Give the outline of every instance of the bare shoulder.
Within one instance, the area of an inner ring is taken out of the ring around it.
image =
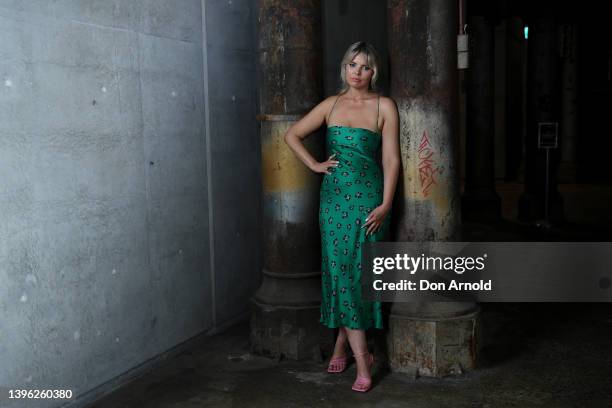
[[[324,99],[315,106],[305,115],[291,126],[288,131],[297,134],[302,139],[306,137],[318,128],[326,123],[328,113],[335,98],[335,96],[331,96]]]
[[[325,111],[328,111],[331,107],[335,100],[337,96],[338,95],[332,95],[327,97],[317,104],[315,108]]]
[[[384,96],[380,96],[380,111],[383,117],[388,118],[392,118],[397,116],[398,111],[397,106],[395,102],[392,98]]]
[[[339,94],[333,94],[335,95],[331,95],[324,99],[322,103],[326,104],[331,106],[335,101],[338,98]]]
[[[381,111],[392,112],[393,110],[397,110],[396,104],[394,100],[392,98],[384,96],[380,96],[380,107]]]
[[[319,106],[322,110],[323,111],[326,118],[332,107],[337,99],[338,95],[331,95],[327,97],[321,102],[320,102]]]
[[[306,116],[306,118],[311,117],[309,118],[315,117],[319,120],[322,120],[327,117],[327,114],[330,110],[336,98],[336,94],[331,96],[327,97],[318,103]]]

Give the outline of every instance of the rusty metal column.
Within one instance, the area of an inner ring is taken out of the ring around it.
[[[462,214],[465,220],[482,221],[495,221],[501,218],[501,201],[495,190],[494,147],[494,46],[493,17],[491,12],[486,12],[485,7],[478,2],[471,2],[468,20],[468,29],[470,41],[469,53],[470,65],[466,72],[467,92],[466,133],[466,176],[465,189],[462,199]]]
[[[525,189],[519,200],[518,215],[520,220],[529,221],[543,219],[545,215],[546,165],[546,150],[538,148],[538,123],[560,122],[560,93],[557,33],[556,23],[551,10],[549,10],[550,15],[536,16],[529,19],[528,51],[527,96],[527,131],[525,144],[526,152],[526,162]],[[557,188],[557,171],[560,157],[559,149],[552,149],[550,153],[550,167],[548,171],[549,179],[548,187],[549,195],[549,220],[554,223],[563,220],[563,200]]]
[[[456,238],[460,220],[460,200],[456,151],[458,135],[458,83],[456,38],[458,13],[456,1],[442,0],[388,0],[389,44],[391,67],[391,95],[398,105],[400,119],[401,169],[397,201],[394,210],[396,228],[392,237],[399,241],[442,241]],[[471,302],[463,303],[440,302],[420,303],[397,302],[392,305],[387,340],[389,366],[394,371],[438,377],[474,367],[478,344],[479,306]]]
[[[262,285],[252,298],[253,312],[251,322],[251,348],[253,352],[277,358],[302,359],[320,356],[321,326],[319,322],[321,289],[320,276],[320,239],[318,225],[318,215],[320,176],[311,171],[290,151],[283,138],[288,128],[322,99],[321,48],[321,12],[319,0],[298,0],[294,1],[258,0],[259,82],[262,166],[263,184],[264,265]],[[324,138],[313,136],[306,139],[306,148],[320,158],[324,149]]]

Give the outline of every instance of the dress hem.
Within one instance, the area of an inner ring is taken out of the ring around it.
[[[366,330],[374,328],[377,329],[384,329],[384,326],[380,325],[373,325],[365,327],[353,327],[345,325],[340,324],[338,325],[330,325],[326,323],[319,321],[322,325],[328,328],[335,329],[335,328],[346,327],[355,330]]]

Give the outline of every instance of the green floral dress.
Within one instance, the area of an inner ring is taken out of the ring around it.
[[[322,248],[322,294],[320,322],[331,329],[343,326],[353,329],[383,328],[381,305],[379,301],[362,301],[361,278],[361,244],[365,241],[380,241],[386,239],[389,229],[389,214],[377,232],[366,237],[367,228],[361,228],[370,212],[383,202],[383,174],[374,157],[381,144],[382,135],[369,129],[339,126],[329,126],[326,139],[328,155],[336,154],[335,159],[339,162],[337,167],[329,168],[330,174],[324,174],[320,192],[319,222]]]

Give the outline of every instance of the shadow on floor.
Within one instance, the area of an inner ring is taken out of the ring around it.
[[[339,407],[343,406],[424,407],[609,407],[612,394],[608,386],[612,373],[612,305],[606,303],[560,304],[547,303],[515,304],[484,303],[483,308],[483,343],[481,368],[459,376],[440,379],[422,378],[414,379],[378,368],[374,370],[375,386],[368,394],[357,394],[349,389],[355,377],[355,369],[352,365],[345,373],[332,375],[325,372],[325,363],[286,361],[277,361],[249,354],[249,324],[245,322],[235,326],[223,333],[210,337],[200,348],[183,353],[160,368],[146,375],[90,406],[98,408],[123,407],[146,408],[171,407]]]
[[[439,379],[410,377],[404,374],[392,373],[379,366],[374,369],[374,388],[367,394],[356,393],[350,389],[355,377],[354,365],[341,375],[325,373],[326,364],[312,361],[278,361],[250,354],[248,321],[241,323],[220,334],[207,338],[201,347],[182,354],[90,406],[97,408],[277,407],[451,407],[455,408],[552,407],[612,407],[612,392],[609,387],[612,374],[612,303],[482,303],[483,341],[478,369],[456,376]],[[527,224],[503,220],[491,225],[464,223],[462,230],[462,241],[608,241],[612,231],[610,223],[595,223],[589,218],[546,229]],[[384,338],[379,331],[368,335],[378,355],[384,355]],[[571,205],[582,205],[577,198]]]

